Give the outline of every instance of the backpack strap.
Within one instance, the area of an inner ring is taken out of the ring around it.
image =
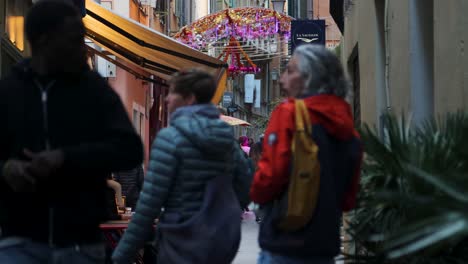
[[[320,164],[318,160],[318,146],[312,138],[312,128],[310,116],[307,108],[303,100],[295,100],[295,118],[296,130],[294,133],[291,145],[292,155],[292,171],[289,180],[288,193],[284,195],[280,201],[280,209],[282,216],[278,226],[281,231],[297,231],[309,223],[315,211],[317,204],[320,185]]]
[[[295,101],[295,115],[296,131],[305,131],[307,135],[312,135],[312,126],[309,113],[304,101],[305,100],[299,99]]]

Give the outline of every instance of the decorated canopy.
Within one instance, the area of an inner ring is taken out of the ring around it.
[[[220,53],[215,55],[229,64],[229,75],[234,75],[246,73],[255,73],[261,71],[259,69],[244,50],[242,43],[258,40],[262,41],[276,35],[278,35],[286,39],[290,38],[291,17],[279,13],[271,9],[252,7],[227,9],[204,17],[187,26],[183,27],[173,38],[196,49],[206,51],[211,47],[221,46],[223,49]]]
[[[291,17],[277,12],[271,9],[252,7],[239,8],[227,9],[204,17],[187,26],[183,27],[174,37],[178,40],[197,49],[204,49],[208,43],[216,42],[222,39],[229,39],[232,37],[252,40],[250,39],[264,38],[271,35],[278,34],[289,37]]]

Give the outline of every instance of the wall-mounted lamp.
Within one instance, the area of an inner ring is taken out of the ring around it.
[[[279,13],[284,13],[284,8],[286,0],[271,0],[273,7],[274,10]]]

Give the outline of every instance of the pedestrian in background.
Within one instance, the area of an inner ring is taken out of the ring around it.
[[[114,180],[121,184],[122,191],[122,195],[125,196],[125,206],[130,207],[134,210],[141,191],[144,179],[144,170],[142,165],[139,165],[131,170],[115,172],[114,174]]]
[[[241,212],[241,206],[247,205],[249,201],[248,194],[252,173],[236,140],[231,126],[220,119],[220,114],[216,106],[210,103],[216,89],[216,83],[211,75],[199,70],[189,70],[177,74],[172,78],[166,100],[170,114],[170,126],[161,130],[158,134],[152,147],[150,160],[141,195],[136,207],[136,211],[129,225],[113,255],[116,264],[131,263],[137,252],[144,244],[153,229],[154,219],[159,219],[156,229],[157,264],[172,263],[182,264],[189,263],[211,263],[224,264],[231,263],[237,252],[240,240],[241,229],[239,216]]]
[[[262,146],[260,142],[255,142],[250,149],[250,159],[252,160],[254,169],[256,171],[258,167],[258,163],[260,160],[262,153]]]
[[[119,213],[119,211],[125,211],[125,204],[123,203],[122,192],[122,186],[116,181],[110,177],[107,181],[107,187],[106,192],[107,200],[106,217],[105,221],[124,220],[128,220],[132,217],[129,214]]]
[[[252,168],[253,166],[255,172],[258,168],[258,162],[260,161],[262,153],[262,144],[259,142],[255,142],[252,146],[250,150],[250,159],[252,163]],[[262,218],[262,213],[258,205],[259,204],[253,204],[253,212],[255,215],[255,219],[257,223],[260,223]]]
[[[252,138],[248,138],[248,146],[251,147],[252,147],[254,143],[254,139]]]
[[[247,157],[249,156],[250,150],[249,140],[247,136],[243,136],[239,137],[239,141],[238,139],[241,149],[243,150]]]
[[[360,140],[355,129],[350,105],[345,101],[350,87],[338,58],[324,47],[313,45],[300,45],[295,51],[280,81],[283,88],[290,98],[287,102],[280,104],[273,112],[265,134],[265,142],[261,159],[250,190],[251,199],[265,207],[265,215],[262,220],[259,237],[259,241],[262,251],[259,258],[258,264],[282,263],[289,264],[334,264],[334,257],[340,253],[340,229],[342,212],[353,208],[357,191],[362,153]],[[304,99],[312,125],[312,137],[319,149],[318,159],[320,166],[320,183],[317,204],[311,219],[302,229],[294,232],[283,231],[278,226],[282,216],[278,203],[283,193],[287,193],[293,155],[291,148],[292,137],[295,131],[295,99]]]
[[[99,224],[104,219],[106,210],[106,178],[113,171],[130,169],[141,163],[143,158],[143,148],[140,138],[136,133],[118,96],[98,73],[91,71],[87,64],[87,52],[84,40],[85,29],[79,13],[73,6],[63,1],[43,0],[32,6],[26,18],[25,29],[27,38],[31,45],[32,57],[21,62],[0,83],[0,160],[0,263],[57,263],[104,263],[105,249]]]

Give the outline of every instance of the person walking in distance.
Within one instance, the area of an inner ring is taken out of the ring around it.
[[[210,102],[216,90],[216,83],[211,75],[200,70],[193,69],[178,73],[171,79],[168,96],[166,100],[170,114],[170,126],[161,130],[158,134],[152,147],[150,160],[143,187],[136,209],[128,228],[111,258],[118,264],[131,263],[138,251],[150,237],[155,218],[159,219],[156,229],[157,264],[169,263],[186,264],[193,263],[206,264],[210,263],[225,264],[231,263],[237,253],[241,232],[241,207],[245,207],[249,201],[248,194],[252,176],[252,172],[243,153],[234,137],[234,132],[231,126],[220,119],[220,111]]]
[[[3,125],[0,131],[0,263],[28,264],[33,263],[62,263],[71,264],[104,263],[105,249],[99,225],[106,215],[106,179],[110,172],[134,168],[143,161],[143,149],[141,141],[136,133],[118,96],[98,73],[91,71],[87,64],[87,54],[84,39],[85,30],[79,11],[72,5],[64,1],[43,0],[32,6],[26,18],[25,29],[27,38],[31,45],[32,57],[21,62],[0,82],[0,121]]]

